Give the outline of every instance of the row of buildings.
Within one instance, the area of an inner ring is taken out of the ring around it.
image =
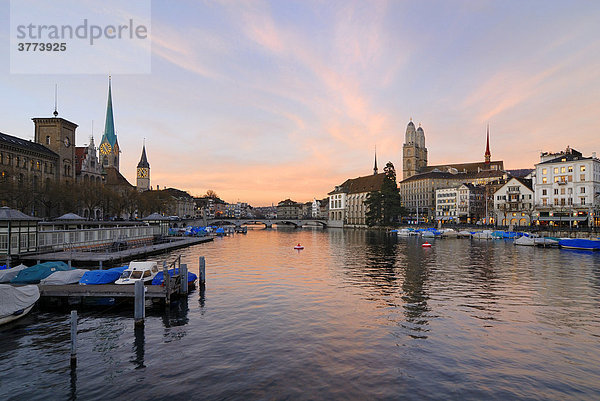
[[[539,162],[532,169],[506,170],[502,160],[491,161],[488,126],[484,161],[478,162],[438,165],[428,165],[428,152],[425,146],[425,134],[423,128],[410,121],[406,129],[402,165],[403,176],[398,186],[402,201],[407,213],[403,223],[413,224],[424,223],[459,223],[507,225],[543,225],[594,226],[600,224],[600,162],[595,153],[588,157],[569,147],[558,153],[541,153]],[[373,174],[347,180],[329,193],[328,224],[333,227],[366,227],[366,212],[365,201],[369,192],[380,190],[385,174],[378,173],[376,156]]]

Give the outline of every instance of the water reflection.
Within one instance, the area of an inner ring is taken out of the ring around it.
[[[422,263],[429,260],[434,249],[430,248],[422,248],[418,242],[414,239],[408,239],[405,243],[403,263],[401,267],[403,271],[402,294],[402,306],[404,311],[405,321],[398,324],[408,330],[407,335],[414,339],[426,339],[428,330],[430,308],[428,306],[429,297],[426,290],[426,286],[428,278],[428,270],[427,263]]]
[[[135,357],[132,361],[132,363],[135,367],[135,369],[145,368],[144,362],[145,350],[144,351],[145,343],[145,326],[136,324],[134,327],[134,342],[133,349]]]

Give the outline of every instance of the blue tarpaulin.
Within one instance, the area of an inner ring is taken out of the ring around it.
[[[164,283],[163,272],[164,271],[159,271],[152,281],[152,285],[161,285]],[[198,277],[194,273],[188,272],[188,283],[194,282],[197,278]],[[168,270],[168,275],[172,276],[175,274],[179,274],[179,268],[174,268],[176,269],[172,269]]]
[[[95,270],[86,272],[80,280],[79,279],[79,284],[88,285],[106,284],[113,283],[120,277],[123,272],[128,266],[124,266],[120,267],[117,267],[105,270]]]
[[[73,268],[68,266],[65,262],[57,261],[55,262],[47,262],[41,263],[20,271],[18,275],[13,279],[12,278],[11,283],[16,284],[37,284],[43,279],[47,277],[54,272],[59,271],[73,270]]]

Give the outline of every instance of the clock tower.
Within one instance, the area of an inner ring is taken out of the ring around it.
[[[53,118],[32,118],[35,128],[34,141],[39,144],[43,145],[54,152],[59,155],[58,165],[56,169],[57,178],[64,180],[75,180],[75,132],[78,125],[67,120],[59,117],[56,110]]]
[[[137,181],[136,186],[138,191],[145,191],[149,190],[150,186],[150,166],[147,160],[146,152],[145,147],[144,143],[141,158],[137,166]]]
[[[103,168],[109,167],[113,167],[119,172],[119,157],[120,151],[114,127],[111,88],[111,79],[109,76],[109,83],[108,98],[106,116],[104,134],[103,134],[99,148],[100,156],[100,162]]]

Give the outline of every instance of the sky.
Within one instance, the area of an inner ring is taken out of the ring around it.
[[[248,202],[255,206],[271,205],[287,198],[303,202],[322,197],[346,179],[371,174],[375,145],[380,169],[391,160],[401,178],[403,137],[410,118],[424,128],[430,164],[484,161],[486,127],[489,123],[492,160],[503,160],[507,169],[533,168],[541,151],[561,151],[568,145],[588,155],[600,151],[600,3],[596,1],[281,1],[151,1],[151,73],[111,75],[115,126],[121,150],[121,172],[133,185],[144,138],[151,171],[151,186],[176,187],[198,196],[211,189],[227,202]],[[27,139],[33,139],[33,117],[49,117],[54,109],[54,87],[58,85],[58,109],[60,116],[78,124],[76,145],[88,144],[92,133],[97,146],[103,133],[109,74],[11,74],[9,64],[9,1],[0,2],[0,51],[3,61],[0,67],[1,132]]]

